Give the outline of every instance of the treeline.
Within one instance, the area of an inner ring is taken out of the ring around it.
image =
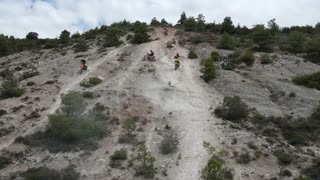
[[[263,24],[257,24],[250,28],[239,25],[234,25],[230,17],[225,17],[222,23],[211,22],[207,23],[204,16],[200,14],[196,17],[188,17],[184,11],[177,22],[176,26],[181,27],[188,32],[195,32],[221,34],[221,36],[218,48],[232,50],[239,47],[262,52],[283,51],[293,53],[305,53],[306,58],[314,62],[320,62],[320,22],[314,26],[303,26],[281,27],[277,24],[275,19],[269,20],[267,27]],[[109,26],[104,25],[99,28],[92,29],[81,34],[79,33],[72,34],[66,30],[62,31],[59,37],[54,39],[38,39],[38,33],[34,32],[28,33],[24,39],[17,39],[12,36],[8,37],[0,34],[0,57],[8,55],[25,50],[29,50],[47,48],[54,48],[63,47],[72,43],[78,43],[80,48],[75,51],[84,51],[88,48],[85,44],[85,40],[93,39],[100,35],[104,36],[104,47],[108,47],[117,46],[123,43],[119,38],[129,32],[133,32],[126,38],[136,44],[147,42],[149,41],[149,37],[147,33],[148,29],[147,24],[139,21],[132,23],[123,19],[124,21],[116,22]],[[152,18],[150,25],[155,26],[173,26],[164,19],[159,22],[156,18]]]
[[[129,32],[131,32],[135,35],[130,35],[127,39],[136,44],[143,43],[149,41],[149,37],[147,33],[148,29],[147,24],[139,21],[132,23],[128,21],[124,20],[122,21],[113,23],[109,26],[104,25],[99,28],[92,29],[88,31],[81,34],[77,32],[73,34],[66,30],[62,31],[58,38],[50,39],[40,39],[38,32],[29,32],[26,37],[22,39],[11,36],[0,35],[0,57],[6,56],[8,55],[26,50],[36,50],[43,49],[60,48],[76,43],[75,52],[85,51],[88,47],[84,41],[91,39],[95,39],[98,35],[104,36],[104,41],[103,43],[104,47],[108,47],[117,46],[121,44],[120,37]]]
[[[318,23],[314,26],[306,25],[308,26],[301,26],[281,27],[277,24],[275,19],[269,20],[267,27],[263,24],[259,24],[255,25],[251,28],[239,25],[234,25],[230,17],[225,17],[222,23],[206,23],[205,17],[201,14],[196,17],[188,17],[184,11],[181,15],[177,25],[181,27],[186,31],[193,32],[210,33],[221,34],[220,41],[217,48],[232,50],[239,48],[244,48],[256,51],[266,52],[283,51],[293,53],[305,53],[305,57],[311,61],[319,63],[320,61],[320,23]]]

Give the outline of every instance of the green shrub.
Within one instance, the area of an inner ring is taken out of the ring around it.
[[[23,95],[25,93],[25,89],[19,88],[18,85],[18,81],[14,79],[7,79],[1,84],[0,91],[0,100],[3,99],[11,98],[15,97],[19,97]]]
[[[111,156],[111,160],[126,160],[127,158],[127,151],[124,149],[119,150],[115,151],[113,155]]]
[[[73,119],[63,114],[52,114],[54,115],[49,115],[49,128],[47,134],[50,138],[52,138],[65,142],[79,141],[91,138],[99,138],[103,137],[106,133],[106,127],[102,126],[106,124],[104,124],[90,119],[85,118],[77,119]]]
[[[150,41],[150,38],[149,40],[150,36],[146,33],[148,32],[136,32],[132,40],[132,43],[135,44],[140,44],[145,43]]]
[[[140,44],[145,43],[150,41],[150,36],[148,34],[148,29],[146,24],[145,23],[137,22],[134,25],[134,34],[133,38],[131,42],[134,44]]]
[[[20,80],[24,80],[30,78],[31,78],[40,74],[38,71],[26,71],[28,72],[24,72],[20,78]]]
[[[274,154],[278,159],[278,163],[281,165],[287,165],[291,164],[293,160],[293,156],[292,155],[287,153],[283,151],[275,151]]]
[[[97,85],[101,83],[102,81],[103,80],[97,77],[91,77],[87,80],[84,80],[80,82],[80,86],[87,88],[89,88]]]
[[[292,175],[291,171],[287,169],[283,169],[285,170],[281,170],[279,174],[280,176],[285,177],[291,177]]]
[[[233,39],[228,33],[224,33],[220,39],[219,43],[218,48],[222,49],[233,50],[235,46],[235,43]]]
[[[121,143],[129,143],[133,141],[135,137],[135,134],[134,134],[136,130],[136,123],[140,120],[136,117],[130,117],[132,118],[127,118],[124,122],[123,126],[122,124],[122,128],[123,134],[120,136],[119,141]]]
[[[11,159],[7,157],[3,156],[0,156],[0,169],[2,169],[9,165],[10,163],[11,165]]]
[[[62,96],[62,105],[61,110],[54,114],[49,115],[49,125],[47,131],[43,132],[39,132],[24,138],[23,142],[31,146],[37,146],[45,148],[52,152],[68,151],[76,149],[93,149],[97,146],[95,142],[99,139],[103,138],[107,133],[107,125],[106,121],[99,120],[95,117],[88,114],[83,114],[86,107],[86,104],[80,92],[70,92],[70,93]]]
[[[250,149],[257,150],[259,148],[252,142],[250,142],[247,144]]]
[[[197,59],[198,57],[195,51],[194,50],[190,50],[192,51],[189,51],[188,58],[193,59]]]
[[[264,54],[261,56],[261,64],[271,64],[273,61],[272,60],[268,55]]]
[[[217,60],[218,62],[220,58],[220,54],[218,52],[214,51],[211,53],[211,58],[212,56],[213,60],[217,62]]]
[[[320,90],[320,71],[312,74],[302,75],[297,76],[293,78],[293,82],[298,85],[302,85],[310,88],[314,88]]]
[[[115,151],[113,155],[110,158],[110,166],[113,168],[117,168],[121,166],[122,165],[122,161],[126,160],[127,158],[127,151],[123,149]]]
[[[209,58],[205,60],[203,69],[202,70],[203,73],[202,78],[203,78],[205,82],[209,83],[212,79],[216,78],[217,74],[216,76],[216,67],[214,61],[212,57],[209,57]]]
[[[215,113],[217,117],[232,121],[233,122],[235,122],[240,123],[241,121],[242,120],[248,116],[249,112],[249,107],[237,96],[233,96],[235,97],[225,97],[222,106],[217,108],[214,112]]]
[[[186,19],[183,23],[183,27],[185,31],[196,31],[197,25],[196,19],[194,17],[190,17]]]
[[[128,34],[126,38],[127,41],[129,41],[133,39],[133,35],[132,34]]]
[[[160,149],[163,154],[168,154],[172,153],[176,151],[178,147],[179,141],[177,134],[173,131],[167,131],[169,132],[165,132],[167,133],[165,134],[160,146]]]
[[[218,157],[216,156],[212,156],[214,157],[211,157],[204,169],[202,171],[202,178],[206,180],[233,180],[233,176],[232,171],[228,169],[223,167],[224,163],[224,161]]]
[[[137,155],[135,158],[135,166],[134,168],[136,172],[136,175],[140,176],[144,176],[146,178],[152,178],[155,176],[156,172],[156,168],[154,167],[155,157],[153,157],[144,144],[139,146]]]
[[[70,40],[70,37],[71,33],[69,31],[65,30],[63,31],[62,31],[59,37],[59,39],[60,43],[65,45],[69,44]]]
[[[79,179],[80,175],[73,167],[68,167],[64,169],[58,171],[58,170],[49,169],[49,168],[43,166],[38,168],[33,168],[29,169],[25,172],[24,172],[20,175],[25,178],[27,180],[75,180]]]
[[[242,63],[243,62],[248,66],[252,66],[254,64],[255,60],[255,58],[252,51],[248,50],[247,50],[243,52],[239,59]]]
[[[62,96],[62,105],[61,109],[67,116],[72,117],[78,117],[82,114],[85,109],[86,104],[84,99],[80,92],[72,91],[67,94],[63,95]]]
[[[126,33],[121,29],[113,26],[112,26],[108,28],[106,32],[105,39],[104,47],[109,47],[118,46],[122,44],[124,42],[120,41],[120,37]]]
[[[86,91],[82,93],[82,96],[85,98],[90,98],[88,99],[94,98],[94,93],[92,92]]]
[[[90,77],[89,79],[89,83],[94,86],[99,84],[103,81],[99,78],[97,77]]]
[[[306,58],[311,61],[317,63],[319,63],[320,62],[319,58],[320,60],[320,38],[314,38],[307,40],[307,42],[305,44],[305,52],[307,53]]]
[[[78,52],[84,52],[88,50],[89,48],[89,47],[85,41],[84,40],[80,40],[74,47],[74,51],[77,53]]]
[[[238,159],[237,157],[237,162],[241,164],[249,164],[251,161],[252,160],[250,155],[247,151],[246,153],[239,155]]]
[[[273,35],[272,35],[270,30],[265,28],[263,25],[258,25],[254,28],[253,29],[253,33],[252,31],[251,37],[253,41],[256,45],[253,49],[257,51],[268,52],[272,52],[273,50],[272,46],[273,44],[274,39]]]
[[[314,121],[316,122],[314,123],[320,124],[320,105],[318,105],[315,109],[311,115],[310,119]]]
[[[58,48],[59,46],[58,40],[54,39],[52,40],[47,40],[45,44],[45,47],[43,48],[49,49],[54,48]]]
[[[300,53],[304,51],[304,44],[306,39],[304,34],[302,32],[298,31],[293,31],[291,32],[290,32],[288,40],[289,45],[289,49],[287,49],[291,52],[296,53]]]
[[[320,166],[320,159],[316,159],[318,160],[315,160],[311,166],[303,169],[302,172],[303,174],[307,176],[308,179],[312,179],[317,180],[320,176],[320,170],[319,172]]]

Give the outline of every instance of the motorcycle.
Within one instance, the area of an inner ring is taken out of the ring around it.
[[[180,62],[179,61],[175,61],[175,70],[177,70],[180,66]]]
[[[142,59],[142,61],[147,61],[145,60],[152,61],[156,61],[156,60],[155,56],[153,56],[145,55]]]

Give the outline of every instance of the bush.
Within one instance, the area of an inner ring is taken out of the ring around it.
[[[80,40],[74,47],[74,51],[77,53],[78,52],[84,52],[88,50],[89,48],[89,47],[85,41],[84,40]]]
[[[62,107],[61,109],[67,116],[72,117],[78,117],[82,114],[85,109],[86,104],[84,99],[80,92],[70,91],[68,94],[62,95]]]
[[[145,43],[150,41],[150,37],[147,32],[148,32],[147,25],[145,23],[137,22],[134,25],[134,34],[133,38],[131,42],[134,44],[140,44]]]
[[[156,168],[154,167],[154,163],[156,159],[153,157],[144,144],[142,145],[140,145],[138,149],[138,153],[136,157],[135,158],[135,167],[136,175],[144,176],[146,178],[152,178],[155,176],[156,172]]]
[[[7,157],[1,156],[0,157],[0,169],[2,169],[9,165],[10,163],[11,165],[11,159]]]
[[[163,154],[169,154],[175,152],[177,150],[179,142],[179,140],[176,133],[173,131],[167,131],[169,132],[165,132],[167,133],[165,134],[160,146],[160,149]]]
[[[302,85],[310,88],[314,88],[320,90],[320,71],[312,74],[302,75],[297,76],[293,78],[293,82],[298,85]]]
[[[184,19],[183,26],[184,30],[187,31],[196,31],[197,25],[196,19],[194,17],[191,17],[187,18],[185,21]]]
[[[220,39],[219,43],[218,48],[222,49],[233,50],[235,46],[235,43],[233,39],[228,33],[224,33]]]
[[[150,36],[145,32],[136,32],[132,40],[132,43],[135,44],[140,44],[145,43],[150,41],[149,37],[150,39]]]
[[[88,99],[93,98],[94,98],[94,93],[92,92],[86,91],[82,93],[82,96],[85,98],[90,98]]]
[[[113,168],[117,168],[121,166],[122,162],[122,161],[127,159],[127,151],[123,149],[115,151],[113,155],[110,158],[110,166]]]
[[[261,56],[261,64],[271,64],[273,61],[272,60],[268,55],[264,54]]]
[[[318,159],[316,160],[315,160],[311,166],[304,169],[303,169],[302,173],[307,176],[307,177],[311,179],[315,179],[315,180],[319,178],[320,176],[320,170],[319,172],[320,166],[320,160]]]
[[[87,80],[82,80],[84,81],[80,82],[80,86],[88,88],[95,86],[101,83],[102,81],[103,80],[97,77],[91,77]]]
[[[188,58],[193,59],[197,59],[198,57],[195,51],[193,50],[191,50],[188,55]]]
[[[242,154],[237,158],[237,162],[241,164],[249,164],[251,161],[251,157],[249,153],[247,152],[243,154]]]
[[[302,32],[298,31],[292,31],[294,32],[290,32],[288,41],[289,45],[289,49],[287,49],[291,52],[296,53],[300,53],[304,51],[304,46],[303,48],[306,39],[304,34]]]
[[[224,161],[218,157],[217,156],[213,156],[208,162],[204,169],[202,171],[202,178],[206,180],[233,180],[233,175],[231,171],[231,170],[228,169],[223,167]]]
[[[279,174],[280,176],[285,177],[291,177],[292,175],[291,171],[287,169],[283,169],[285,170],[281,170]]]
[[[250,142],[247,144],[250,149],[257,150],[259,148],[252,142]]]
[[[127,42],[128,41],[133,39],[133,35],[132,34],[128,34],[126,38]]]
[[[58,40],[54,39],[52,40],[47,40],[45,44],[45,47],[43,48],[49,49],[56,48],[60,47],[59,46]]]
[[[119,28],[111,26],[111,27],[108,28],[106,33],[104,47],[109,47],[118,46],[122,44],[124,42],[120,41],[120,36],[124,35],[125,32]]]
[[[214,61],[212,57],[209,57],[209,58],[205,60],[203,69],[202,70],[203,73],[202,78],[203,78],[205,82],[209,83],[212,79],[216,78],[216,67],[214,63]]]
[[[95,138],[93,137],[99,138],[103,137],[106,134],[104,124],[102,124],[93,120],[85,118],[85,117],[77,119],[74,119],[65,115],[60,113],[61,114],[57,114],[49,115],[49,128],[47,134],[48,136],[65,142],[78,141],[84,139]]]
[[[56,113],[49,116],[49,124],[48,128],[46,132],[40,132],[26,137],[24,142],[32,146],[38,146],[46,148],[51,152],[69,151],[75,149],[92,149],[96,147],[95,142],[103,137],[107,134],[107,125],[106,121],[97,120],[93,117],[89,115],[83,113],[86,107],[86,104],[80,92],[71,92],[70,93],[62,96],[62,106],[61,110]]]
[[[314,38],[307,40],[307,41],[305,45],[305,49],[306,53],[307,53],[306,58],[311,61],[316,63],[320,63],[320,38]]]
[[[240,57],[239,61],[240,60],[242,62],[243,62],[248,66],[252,66],[254,64],[255,60],[255,58],[252,51],[248,50],[244,51]]]
[[[65,30],[63,31],[62,31],[59,37],[59,39],[60,43],[65,45],[69,44],[70,40],[70,37],[71,33],[69,31]]]
[[[3,99],[11,98],[15,97],[19,97],[23,95],[25,93],[25,89],[20,88],[19,89],[17,80],[13,79],[7,79],[9,80],[5,80],[1,85],[0,90],[0,100]]]
[[[287,165],[291,164],[293,160],[293,156],[292,155],[287,153],[283,151],[275,151],[274,154],[278,159],[278,163],[281,165]]]
[[[233,96],[235,97],[225,97],[223,103],[222,107],[218,107],[214,112],[215,113],[217,117],[232,121],[233,122],[241,123],[240,122],[240,121],[248,116],[249,112],[249,107],[237,96]]]
[[[119,142],[122,143],[130,143],[135,137],[136,124],[139,120],[137,117],[132,117],[127,119],[126,119],[122,127],[123,131],[123,133],[119,139]]]
[[[68,167],[64,169],[58,171],[56,170],[50,169],[46,167],[43,166],[38,168],[33,168],[29,169],[25,172],[24,172],[20,175],[25,178],[27,180],[75,180],[79,179],[80,175],[73,167]]]
[[[20,78],[20,80],[24,80],[30,78],[31,78],[40,74],[38,71],[26,71],[28,72],[24,72]]]
[[[0,109],[0,117],[7,114],[7,111],[3,109]]]
[[[251,35],[253,41],[257,46],[253,48],[253,49],[257,51],[267,52],[271,52],[274,50],[272,49],[273,39],[274,38],[272,35],[270,30],[265,28],[263,25],[257,25],[253,30],[252,34]]]
[[[127,158],[127,151],[124,149],[119,150],[115,151],[113,155],[111,156],[111,160],[126,160]]]

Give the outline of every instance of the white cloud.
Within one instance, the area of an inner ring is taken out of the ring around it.
[[[152,17],[163,18],[170,22],[175,23],[178,19],[181,12],[185,10],[188,16],[196,16],[202,12],[206,17],[207,23],[212,21],[221,22],[225,16],[231,16],[235,24],[251,26],[255,24],[266,23],[269,19],[277,18],[277,23],[282,26],[299,25],[305,25],[307,24],[314,25],[319,21],[320,13],[320,0],[215,0],[134,0],[48,0],[44,1],[38,0],[0,0],[0,33],[8,35],[13,35],[17,37],[24,37],[28,32],[33,31],[38,32],[41,37],[57,37],[62,30],[66,29],[72,32],[81,31],[96,27],[99,23],[109,24],[115,21],[126,19],[132,21],[138,20],[150,22]]]

